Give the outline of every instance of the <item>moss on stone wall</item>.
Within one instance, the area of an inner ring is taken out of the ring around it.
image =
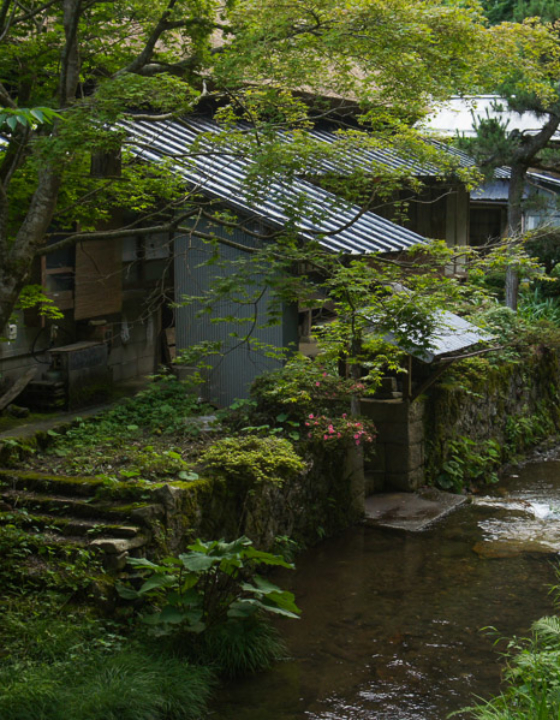
[[[454,468],[450,463],[457,463],[464,466],[464,483],[481,482],[471,470],[474,463],[481,467],[488,461],[487,481],[492,479],[495,468],[560,431],[560,411],[558,400],[560,385],[559,360],[555,351],[541,347],[530,352],[521,360],[499,364],[479,358],[458,363],[441,382],[437,384],[423,400],[425,407],[425,436],[429,439],[426,444],[425,480],[430,484],[445,485],[445,479]],[[489,448],[500,448],[499,458],[490,457]],[[467,450],[461,453],[458,449],[462,443]]]

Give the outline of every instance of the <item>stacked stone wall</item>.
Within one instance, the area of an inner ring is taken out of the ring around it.
[[[465,438],[478,442],[482,448],[484,442],[492,440],[501,446],[503,459],[507,460],[520,451],[527,450],[547,437],[557,434],[560,429],[560,367],[558,358],[554,352],[544,350],[523,361],[490,368],[478,377],[468,377],[462,383],[460,372],[454,373],[451,379],[445,378],[419,401],[423,406],[425,439],[424,444],[424,482],[433,482],[447,457],[450,441]]]

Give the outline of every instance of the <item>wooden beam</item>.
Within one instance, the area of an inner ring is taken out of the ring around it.
[[[0,399],[0,412],[4,410],[12,401],[16,399],[35,376],[38,368],[34,367],[28,370],[26,374],[18,379],[12,386]]]

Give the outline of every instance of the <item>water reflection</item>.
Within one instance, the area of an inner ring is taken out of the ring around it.
[[[440,720],[472,701],[473,695],[488,697],[499,689],[500,663],[495,644],[496,636],[480,630],[493,625],[500,637],[526,633],[533,620],[552,611],[547,588],[555,579],[551,555],[522,550],[491,557],[479,552],[482,545],[514,537],[529,540],[533,531],[526,528],[537,521],[542,536],[560,542],[560,522],[553,509],[560,506],[560,462],[542,462],[527,466],[505,485],[507,494],[461,508],[430,530],[411,535],[360,527],[301,555],[296,572],[276,578],[295,593],[303,614],[301,621],[281,624],[293,659],[260,676],[232,684],[223,695],[223,702],[215,708],[214,717],[224,720]],[[540,504],[552,510],[543,518],[523,504]]]

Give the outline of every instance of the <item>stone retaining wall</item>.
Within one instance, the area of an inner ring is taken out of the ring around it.
[[[376,457],[369,469],[371,480],[370,492],[384,490],[413,491],[424,484],[433,484],[438,478],[449,455],[449,442],[462,438],[474,440],[484,452],[484,443],[491,440],[501,445],[503,462],[560,430],[560,368],[558,356],[550,350],[541,349],[525,360],[496,367],[487,366],[477,374],[476,366],[450,369],[427,393],[413,402],[398,400],[371,400],[362,402],[361,412],[375,422],[378,432]]]
[[[306,471],[297,478],[279,483],[270,481],[251,484],[218,477],[203,479],[190,483],[170,483],[158,491],[158,499],[166,508],[165,528],[167,549],[174,552],[183,548],[186,540],[198,536],[208,539],[232,539],[242,535],[250,537],[257,546],[266,549],[273,549],[276,537],[287,537],[302,545],[311,545],[348,527],[363,517],[363,488],[346,453],[330,453],[313,460]]]

